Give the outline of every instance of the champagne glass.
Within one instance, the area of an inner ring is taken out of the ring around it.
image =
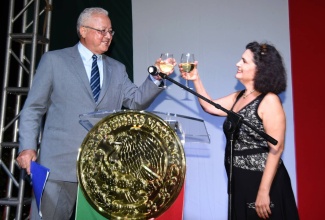
[[[187,73],[188,73],[194,69],[194,60],[195,62],[194,54],[190,53],[183,53],[181,56],[181,62],[180,62],[184,71]],[[189,88],[188,80],[186,78],[186,87]]]
[[[168,73],[173,70],[174,66],[174,62],[175,62],[173,55],[174,54],[168,53],[162,53],[160,57],[161,59],[160,63],[159,64],[159,68],[162,73]],[[166,79],[164,79],[164,88],[166,88]]]

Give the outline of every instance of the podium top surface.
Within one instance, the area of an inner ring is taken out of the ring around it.
[[[155,111],[150,112],[161,118],[169,124],[177,133],[181,140],[185,141],[185,143],[210,143],[210,139],[205,125],[204,120],[196,118],[178,114],[172,113],[167,113]],[[109,115],[119,112],[128,110],[108,111],[104,110],[102,111],[98,111],[94,112],[86,113],[79,115],[80,120],[79,121],[82,126],[89,131],[89,130],[103,118]]]

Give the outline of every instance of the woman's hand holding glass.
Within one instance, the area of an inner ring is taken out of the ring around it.
[[[190,53],[183,53],[181,56],[181,60],[180,62],[182,69],[181,73],[183,74],[184,72],[188,73],[192,71],[194,68],[194,63],[195,61],[194,54]],[[187,89],[189,87],[188,84],[188,77],[185,78],[183,77],[186,81],[186,85]]]
[[[196,61],[195,61],[191,64],[191,68],[189,69],[187,64],[181,63],[177,66],[179,66],[180,74],[181,72],[181,77],[187,81],[190,80],[190,81],[194,81],[199,78],[198,74],[197,67],[198,62]],[[185,85],[188,87],[188,84]]]

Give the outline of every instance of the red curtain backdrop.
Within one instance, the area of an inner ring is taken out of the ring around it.
[[[325,146],[323,138],[325,134],[324,108],[320,106],[324,106],[325,70],[325,1],[321,0],[312,0],[308,1],[296,0],[289,0],[290,33],[292,66],[293,94],[293,100],[294,114],[297,174],[298,206],[301,220],[320,219],[324,219],[324,213],[325,185],[324,181],[325,165]]]

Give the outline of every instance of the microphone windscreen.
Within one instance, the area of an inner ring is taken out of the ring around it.
[[[155,66],[149,66],[148,69],[149,74],[150,74],[154,76],[155,76],[159,74],[158,68]]]

